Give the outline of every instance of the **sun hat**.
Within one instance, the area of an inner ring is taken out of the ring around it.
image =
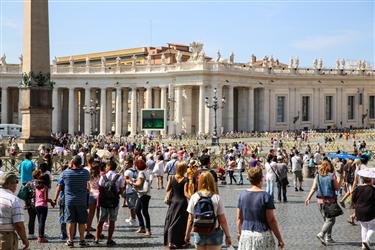
[[[375,179],[375,169],[373,168],[364,168],[366,169],[359,170],[357,174],[362,177],[370,178]]]

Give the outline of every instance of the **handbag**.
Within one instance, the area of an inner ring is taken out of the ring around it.
[[[343,212],[341,208],[337,202],[337,200],[334,201],[336,202],[330,203],[324,202],[322,206],[324,215],[325,217],[330,218],[337,217],[343,214]],[[319,178],[319,174],[317,180],[320,190],[322,190]]]
[[[21,199],[22,200],[26,200],[28,196],[29,191],[27,186],[21,186],[21,187],[17,195],[17,197]]]
[[[164,199],[164,203],[167,205],[170,205],[172,201],[172,195],[173,197],[172,189],[173,191],[172,187],[171,190],[166,192]],[[174,180],[170,178],[170,181],[172,181]]]

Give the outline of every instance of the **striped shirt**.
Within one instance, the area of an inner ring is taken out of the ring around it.
[[[87,183],[90,179],[89,173],[86,169],[81,168],[77,169],[68,169],[64,170],[61,176],[61,183],[64,187],[65,201],[65,205],[86,205],[87,201]]]
[[[0,188],[0,231],[14,231],[15,229],[15,223],[24,221],[24,214],[20,199],[16,196],[10,190],[2,188]]]

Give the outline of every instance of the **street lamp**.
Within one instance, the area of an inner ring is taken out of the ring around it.
[[[215,87],[213,91],[214,95],[212,98],[212,102],[210,105],[208,97],[205,97],[205,103],[207,108],[215,110],[214,111],[214,129],[212,137],[212,146],[218,146],[219,144],[219,138],[217,130],[217,110],[223,108],[226,100],[225,101],[225,97],[222,97],[221,100],[221,105],[222,103],[221,107],[219,103],[219,99],[217,96],[217,90]]]
[[[96,116],[96,115],[99,111],[100,110],[100,106],[98,105],[98,101],[94,101],[93,99],[90,99],[90,104],[89,106],[85,105],[84,104],[83,109],[86,114],[90,114],[91,124],[90,131],[90,135],[93,135],[93,129],[94,123]]]

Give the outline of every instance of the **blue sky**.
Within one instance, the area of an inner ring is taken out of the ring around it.
[[[54,0],[49,2],[50,28],[50,51],[51,57],[113,50],[146,46],[159,46],[171,42],[187,44],[193,41],[203,42],[205,53],[212,57],[216,57],[216,52],[219,48],[223,57],[228,57],[233,50],[237,62],[247,62],[253,52],[259,59],[269,54],[287,64],[291,56],[298,56],[302,66],[311,66],[314,58],[323,58],[325,65],[334,66],[337,57],[355,60],[365,59],[373,65],[375,60],[375,2],[371,0],[336,1],[332,0],[277,0],[254,1],[248,0],[176,0],[172,1],[164,0],[106,0],[99,1],[87,0]],[[16,63],[22,51],[23,0],[0,0],[0,54],[6,53],[8,63]]]

